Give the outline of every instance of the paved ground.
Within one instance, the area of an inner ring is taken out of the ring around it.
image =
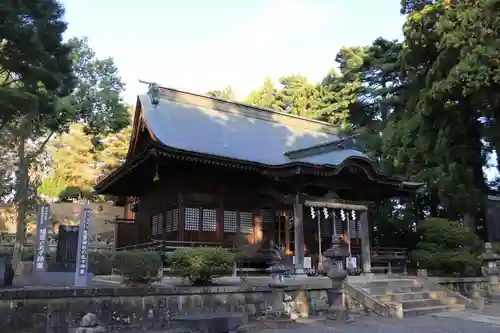
[[[500,330],[500,324],[496,325],[471,321],[457,318],[438,318],[430,316],[419,316],[421,317],[409,318],[402,321],[396,319],[375,317],[361,318],[353,323],[337,323],[329,322],[325,323],[321,322],[314,322],[306,323],[298,328],[263,330],[259,333],[334,333],[338,332],[347,333],[473,333],[498,333]]]

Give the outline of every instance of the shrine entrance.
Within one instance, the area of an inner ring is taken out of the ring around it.
[[[367,274],[371,272],[369,229],[367,214],[367,207],[363,205],[345,204],[338,202],[306,201],[305,204],[309,209],[310,221],[316,223],[316,235],[312,238],[316,242],[307,242],[315,244],[316,249],[312,249],[309,245],[308,253],[318,253],[318,262],[323,261],[322,253],[331,247],[333,237],[340,237],[342,246],[346,247],[348,255],[344,260],[343,264],[348,268],[361,271]],[[311,235],[305,237],[311,239]]]

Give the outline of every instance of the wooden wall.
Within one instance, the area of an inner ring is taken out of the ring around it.
[[[139,210],[135,215],[136,221],[133,228],[129,225],[118,225],[119,240],[131,242],[135,236],[135,243],[141,244],[157,240],[177,241],[187,245],[194,242],[231,247],[241,243],[254,243],[274,235],[273,226],[277,210],[292,210],[290,206],[286,206],[271,198],[258,195],[259,190],[267,180],[260,175],[232,169],[213,168],[202,165],[181,165],[174,163],[169,166],[162,168],[159,179],[143,194],[139,196]],[[120,246],[125,245],[119,241]]]

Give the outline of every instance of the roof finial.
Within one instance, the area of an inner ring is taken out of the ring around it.
[[[160,87],[157,83],[144,81],[143,80],[139,80],[140,83],[147,84],[148,86],[148,93],[147,93],[150,97],[151,98],[151,102],[153,105],[157,105],[159,103],[160,95]]]

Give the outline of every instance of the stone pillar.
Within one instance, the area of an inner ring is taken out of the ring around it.
[[[369,222],[368,219],[368,211],[363,211],[360,215],[360,228],[361,248],[361,252],[362,270],[364,274],[371,274],[371,254]]]
[[[88,249],[89,233],[91,221],[91,217],[92,211],[91,207],[84,207],[82,211],[81,218],[78,235],[78,243],[76,261],[76,268],[74,282],[74,286],[87,286],[88,280]]]
[[[298,193],[296,196],[294,206],[294,244],[295,266],[295,274],[304,274],[304,269],[303,265],[304,259],[304,240],[303,217],[303,206],[300,202],[300,197]]]

